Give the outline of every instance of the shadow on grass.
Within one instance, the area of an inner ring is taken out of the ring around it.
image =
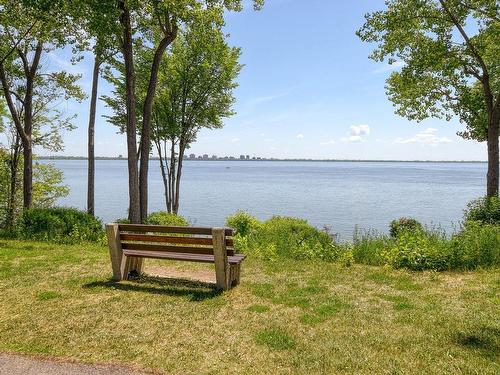
[[[213,298],[221,295],[222,291],[216,289],[214,284],[205,282],[186,279],[158,277],[144,275],[139,278],[132,281],[122,282],[117,282],[112,280],[102,281],[96,281],[85,284],[81,287],[90,289],[95,288],[109,288],[121,290],[147,293],[161,295],[184,297],[188,297],[190,301],[195,302]]]
[[[455,342],[460,345],[469,349],[474,349],[479,350],[488,357],[493,358],[498,358],[500,351],[500,329],[493,327],[481,327],[471,331],[457,333],[454,338]]]

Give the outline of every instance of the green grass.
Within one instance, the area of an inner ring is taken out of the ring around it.
[[[111,270],[107,249],[96,245],[58,245],[46,243],[0,240],[0,247],[0,350],[64,357],[86,362],[116,362],[165,373],[186,374],[353,374],[465,374],[498,374],[500,370],[500,270],[478,270],[474,272],[412,272],[375,266],[355,265],[349,267],[325,262],[281,260],[273,262],[248,259],[243,263],[242,284],[228,293],[220,294],[203,282],[145,277],[137,281],[116,283],[110,281]],[[202,271],[211,270],[210,265],[149,261],[146,268],[163,266],[178,273],[185,270]]]

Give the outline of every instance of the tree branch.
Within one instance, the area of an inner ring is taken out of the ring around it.
[[[24,143],[29,143],[29,139],[24,131],[21,121],[19,117],[19,114],[16,108],[12,99],[11,92],[8,82],[6,77],[5,70],[3,63],[0,63],[0,79],[4,93],[5,98],[10,112],[16,128]]]
[[[24,40],[34,27],[38,21],[39,20],[35,20],[33,23],[20,38],[16,41],[14,45],[0,61],[0,63],[2,63],[16,50],[20,43]]]

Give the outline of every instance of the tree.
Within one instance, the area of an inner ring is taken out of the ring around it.
[[[165,188],[166,205],[168,212],[178,213],[183,159],[186,150],[195,140],[200,129],[205,128],[211,129],[223,127],[223,119],[233,114],[231,107],[234,102],[233,91],[237,87],[236,79],[241,69],[239,62],[240,49],[229,47],[221,30],[208,24],[198,23],[193,25],[177,39],[173,46],[172,51],[164,60],[160,69],[158,93],[154,103],[152,137],[160,159],[160,166]]]
[[[387,80],[387,94],[396,107],[396,113],[412,120],[420,121],[430,117],[451,119],[455,115],[467,126],[466,131],[457,133],[463,137],[480,141],[487,141],[488,155],[487,196],[499,195],[499,139],[500,117],[500,27],[499,6],[497,0],[388,0],[387,9],[366,15],[366,22],[357,34],[362,40],[379,44],[370,57],[378,62],[387,59],[390,64],[400,60],[404,64],[400,71],[393,72]]]
[[[95,213],[95,130],[96,114],[98,95],[98,86],[101,66],[109,58],[117,53],[117,48],[118,44],[117,33],[119,30],[116,23],[116,5],[114,1],[101,1],[92,0],[72,3],[71,13],[73,14],[74,22],[81,25],[83,30],[87,37],[79,47],[82,50],[92,50],[94,57],[94,61],[92,75],[92,82],[89,113],[87,151],[88,174],[87,187],[87,212],[93,216]],[[91,39],[94,43],[90,44]]]
[[[151,129],[152,107],[156,90],[158,71],[162,57],[168,47],[175,39],[179,30],[189,23],[208,19],[215,24],[222,25],[224,20],[223,16],[225,10],[240,11],[242,6],[242,0],[152,0],[137,2],[118,0],[120,32],[120,46],[123,58],[124,90],[126,121],[125,126],[120,126],[127,132],[127,145],[129,180],[129,218],[131,222],[139,222],[147,217],[148,193],[148,178],[149,158],[151,147]],[[140,104],[137,103],[135,57],[142,48],[151,51],[145,94]],[[262,6],[264,0],[253,0],[256,9]],[[138,130],[141,134],[139,149],[137,153],[137,134]],[[140,130],[138,126],[138,108],[140,108]],[[140,159],[140,172],[137,164]]]
[[[71,41],[68,37],[71,26],[65,17],[60,17],[60,14],[40,13],[37,9],[26,6],[21,2],[13,0],[2,0],[2,23],[0,27],[0,44],[14,48],[15,52],[9,55],[5,60],[0,62],[0,80],[5,101],[9,110],[10,118],[14,124],[21,141],[23,153],[23,208],[29,208],[32,204],[33,176],[33,146],[37,143],[43,147],[58,144],[59,136],[59,129],[71,129],[71,118],[65,117],[62,112],[54,108],[54,104],[62,98],[68,99],[72,97],[81,100],[83,95],[76,82],[79,77],[65,72],[42,72],[42,55]],[[24,30],[37,19],[41,19],[27,36]],[[23,38],[18,37],[22,34]]]
[[[23,190],[21,177],[23,173],[21,166],[22,164],[22,146],[20,141],[20,137],[13,124],[4,129],[7,142],[4,149],[0,146],[0,227],[12,230],[16,221],[19,216],[21,211],[23,198],[22,193]],[[54,205],[57,199],[68,195],[69,191],[67,185],[62,185],[63,177],[62,172],[50,164],[34,163],[33,170],[33,207],[41,207],[45,208]]]

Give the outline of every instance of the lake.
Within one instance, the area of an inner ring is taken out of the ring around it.
[[[466,202],[485,194],[485,178],[487,165],[483,163],[423,163],[401,162],[335,162],[269,161],[185,161],[183,172],[180,212],[192,225],[209,226],[224,225],[225,218],[238,210],[245,210],[261,219],[265,219],[277,214],[304,218],[317,227],[329,226],[345,240],[351,238],[356,226],[386,233],[390,220],[403,216],[411,216],[428,225],[438,225],[449,231],[459,224]],[[127,160],[97,160],[96,165],[96,215],[106,222],[127,216],[128,195]],[[50,160],[43,163],[51,163],[63,171],[66,184],[70,187],[70,195],[60,200],[57,204],[85,209],[86,199],[87,160]],[[149,212],[165,209],[163,184],[161,178],[158,161],[152,161],[150,168],[150,187]]]

